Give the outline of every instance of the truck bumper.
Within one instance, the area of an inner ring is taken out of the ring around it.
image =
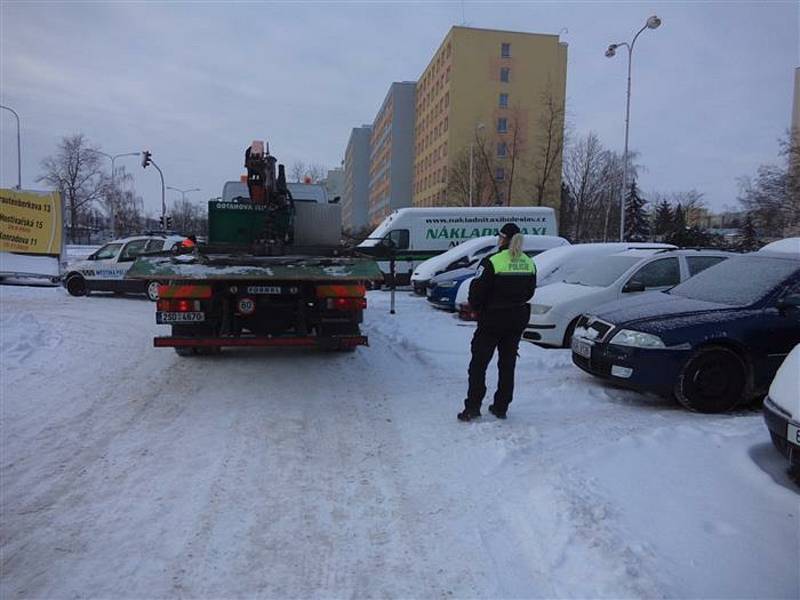
[[[190,337],[161,336],[154,338],[154,347],[295,347],[318,348],[332,348],[336,349],[353,348],[363,345],[369,346],[367,336],[350,335],[343,336],[320,337],[316,336],[294,337],[258,337],[254,336],[238,337],[206,337],[202,338]]]

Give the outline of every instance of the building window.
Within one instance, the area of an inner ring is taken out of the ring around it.
[[[500,133],[505,133],[508,131],[508,127],[507,120],[506,118],[498,118],[497,123],[497,132]]]
[[[506,93],[501,93],[499,96],[499,107],[502,108],[507,108],[508,106],[508,99],[509,95]]]
[[[511,55],[510,51],[511,45],[510,43],[501,43],[501,57],[504,58],[509,58]]]
[[[507,146],[506,142],[498,142],[497,145],[497,157],[498,157],[502,158],[507,156]]]
[[[505,169],[502,167],[497,167],[496,170],[495,175],[495,179],[498,181],[503,181],[505,178]]]
[[[500,81],[503,82],[509,82],[510,80],[510,68],[504,67],[500,69]]]

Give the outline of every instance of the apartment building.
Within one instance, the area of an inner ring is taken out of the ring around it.
[[[396,209],[411,206],[412,198],[414,146],[415,107],[416,101],[415,82],[396,82],[391,85],[372,125],[368,214],[368,219],[371,225],[376,225]]]
[[[562,146],[566,84],[567,46],[554,35],[452,27],[417,82],[413,206],[469,205],[471,195],[473,205],[544,205],[558,207],[560,198],[561,153],[552,149]],[[536,184],[542,184],[543,174],[548,172],[542,194],[537,193]]]
[[[355,231],[368,226],[369,177],[371,125],[362,125],[361,127],[353,128],[346,148],[344,166],[344,180],[342,202],[342,217],[344,230]]]
[[[329,170],[323,183],[326,189],[329,199],[332,200],[337,197],[342,197],[344,188],[344,166]]]

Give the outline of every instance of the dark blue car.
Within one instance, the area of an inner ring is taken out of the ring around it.
[[[604,305],[591,315],[584,315],[578,323],[572,342],[572,361],[583,370],[631,388],[663,395],[672,395],[687,408],[702,412],[722,412],[765,393],[781,362],[800,340],[800,260],[794,255],[760,252],[732,258],[713,266],[666,292],[656,292]]]
[[[431,279],[426,292],[428,301],[432,303],[435,307],[450,311],[455,311],[455,304],[457,292],[461,284],[466,280],[474,276],[476,272],[476,266],[471,266],[440,274]],[[477,259],[473,264],[477,266]]]

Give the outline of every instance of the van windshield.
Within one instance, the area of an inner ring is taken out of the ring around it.
[[[573,272],[570,276],[565,279],[566,283],[598,287],[606,287],[610,285],[626,272],[629,269],[642,260],[641,256],[608,256],[597,258],[588,262],[581,268]]]

